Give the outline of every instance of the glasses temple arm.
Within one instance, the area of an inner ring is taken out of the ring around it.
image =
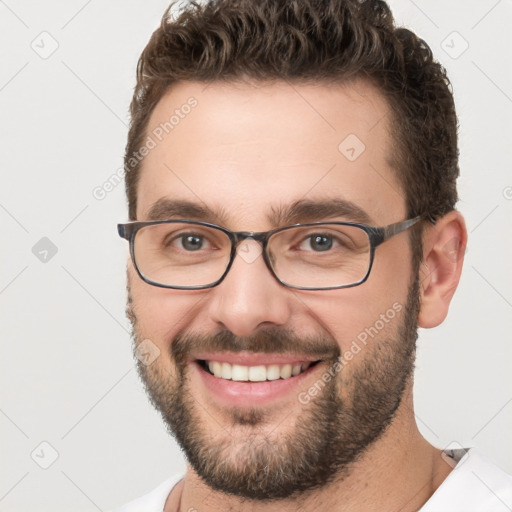
[[[419,222],[422,218],[421,216],[417,216],[417,217],[389,225],[383,228],[382,229],[382,241],[387,240],[404,231],[408,229]]]

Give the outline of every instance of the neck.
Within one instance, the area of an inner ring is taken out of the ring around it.
[[[410,389],[404,396],[393,422],[382,437],[371,446],[367,450],[351,467],[348,475],[325,486],[289,499],[279,500],[279,510],[283,512],[291,512],[299,509],[304,512],[311,512],[321,509],[374,512],[385,510],[399,510],[403,512],[417,511],[428,500],[450,472],[451,468],[441,457],[441,451],[428,443],[421,435],[414,420],[412,405],[412,394]],[[193,470],[189,468],[183,481],[173,490],[166,503],[165,512],[196,510],[203,512],[212,512],[234,510],[242,512],[254,510],[256,503],[213,490],[204,483]],[[263,512],[276,511],[276,502],[257,502],[257,510]]]

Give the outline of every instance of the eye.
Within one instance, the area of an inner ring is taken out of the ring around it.
[[[213,248],[212,244],[207,236],[198,233],[184,232],[179,233],[173,233],[166,235],[163,245],[166,249],[176,251],[194,252],[202,250],[209,250]]]
[[[334,242],[333,237],[323,234],[312,234],[305,239],[300,246],[300,250],[312,250],[316,252],[321,252],[330,250],[333,246]]]
[[[202,249],[205,242],[204,237],[194,234],[187,234],[179,236],[176,240],[180,243],[182,248],[188,251],[196,251]]]

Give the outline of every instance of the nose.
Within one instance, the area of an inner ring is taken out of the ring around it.
[[[267,267],[263,257],[261,244],[250,238],[241,242],[237,248],[237,254],[227,275],[219,285],[212,289],[209,304],[209,319],[238,336],[247,336],[255,333],[258,328],[283,325],[287,323],[291,315],[290,296],[290,290],[282,285],[276,280]]]

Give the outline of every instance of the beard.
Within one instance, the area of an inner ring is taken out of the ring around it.
[[[178,334],[172,341],[167,355],[174,364],[172,373],[158,364],[158,359],[149,366],[137,360],[138,370],[151,402],[160,413],[170,433],[175,437],[185,454],[188,462],[205,483],[213,489],[242,498],[261,501],[292,498],[346,477],[357,460],[381,437],[391,423],[400,404],[407,384],[412,379],[417,335],[417,317],[419,309],[419,284],[417,278],[410,288],[406,304],[393,336],[371,341],[375,345],[364,348],[357,363],[341,369],[302,409],[288,431],[280,436],[275,430],[275,415],[268,408],[238,407],[223,411],[229,418],[228,424],[212,431],[205,426],[206,407],[193,397],[189,379],[189,359],[192,352],[240,351],[245,350],[262,353],[296,353],[316,357],[326,364],[326,372],[340,360],[340,348],[337,340],[325,333],[315,337],[300,337],[287,329],[275,327],[263,330],[251,337],[238,337],[226,330],[210,335]],[[129,291],[127,313],[133,327],[134,349],[146,338],[137,329],[136,311]]]

